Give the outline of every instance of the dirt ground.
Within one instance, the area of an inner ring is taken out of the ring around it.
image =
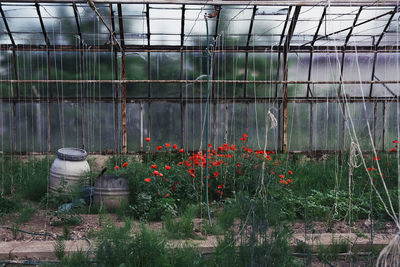
[[[306,226],[304,222],[297,222],[287,225],[293,232],[294,235],[308,235],[330,233],[334,234],[347,233],[361,233],[367,236],[370,235],[371,225],[373,230],[373,234],[392,235],[398,233],[395,224],[390,222],[373,222],[372,225],[370,220],[362,220],[354,223],[353,227],[350,227],[348,223],[344,221],[335,222],[328,224],[324,222],[318,221],[311,222]],[[46,232],[55,235],[63,235],[63,229],[62,225],[54,226],[50,223],[56,219],[51,215],[53,211],[40,210],[32,216],[31,220],[18,226],[18,228],[26,231],[44,234]],[[82,220],[81,224],[73,226],[69,226],[70,234],[72,239],[81,239],[88,236],[90,232],[96,231],[101,229],[100,219],[98,214],[81,214]],[[0,228],[0,242],[5,242],[15,240],[23,241],[24,240],[53,240],[54,237],[18,233],[16,240],[10,229]],[[202,220],[197,217],[194,221],[194,233],[201,239],[208,239],[201,232],[201,226]],[[124,226],[124,221],[118,218],[116,214],[107,214],[102,216],[107,218],[117,226]],[[14,222],[14,215],[9,215],[1,218],[1,225],[12,227]],[[162,230],[162,222],[151,222],[145,225],[152,230]],[[139,227],[140,222],[134,220],[134,226]]]

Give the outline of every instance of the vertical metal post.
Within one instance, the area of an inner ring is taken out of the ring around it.
[[[47,151],[50,152],[51,150],[51,118],[50,103],[50,99],[53,98],[52,83],[48,83],[48,89],[49,93],[47,103]],[[50,52],[48,49],[47,54],[47,77],[50,81],[51,79],[51,67]]]
[[[181,26],[181,38],[180,45],[181,43],[180,60],[180,80],[183,80],[183,71],[184,57],[183,50],[185,31],[185,6],[183,3],[182,7]],[[185,128],[184,120],[185,116],[184,117],[185,110],[185,106],[183,98],[183,88],[184,84],[180,82],[180,96],[181,126],[181,138],[180,143],[181,141],[181,147],[184,148],[184,138],[185,132],[184,128]]]
[[[147,94],[148,100],[148,135],[150,138],[151,134],[151,99],[150,101],[151,95],[151,83],[149,82],[147,87],[148,91],[148,96]],[[150,9],[149,4],[146,4],[146,15],[147,35],[147,45],[149,49],[150,47],[150,37],[151,39],[150,33],[151,35],[150,26],[150,18],[149,20],[150,13],[149,15]],[[151,56],[150,52],[147,52],[147,76],[148,80],[151,80]]]
[[[114,85],[114,103],[113,101],[114,107],[114,139],[115,151],[116,153],[120,153],[120,147],[119,142],[120,138],[119,123],[118,109],[119,97],[119,86],[116,82]],[[119,79],[118,64],[118,52],[115,48],[115,46],[112,46],[112,50],[114,58],[113,66],[114,70],[115,79]],[[112,4],[109,4],[110,13],[111,25],[113,33],[115,34],[116,29],[115,24],[115,18],[113,9]],[[110,39],[112,40],[112,38],[110,35]]]
[[[75,20],[77,28],[77,30],[80,42],[79,41],[80,51],[81,76],[82,80],[86,80],[85,69],[85,55],[83,49],[84,46],[83,39],[81,31],[77,7],[75,3],[72,4],[73,8]],[[82,82],[81,103],[81,143],[82,149],[85,149],[85,100],[87,95],[86,84]]]
[[[288,34],[285,41],[283,55],[283,81],[286,81],[283,85],[283,139],[282,152],[285,153],[287,152],[287,110],[288,86],[286,82],[288,79],[288,52],[291,39],[293,35],[298,18],[300,13],[301,7],[302,6],[296,6],[292,19],[289,29]]]
[[[125,154],[127,153],[127,112],[126,91],[126,84],[124,81],[121,85],[122,101],[122,126],[123,130],[122,147],[122,153]],[[118,5],[119,28],[120,32],[121,44],[121,70],[122,80],[125,81],[126,79],[126,63],[125,50],[124,33],[124,29],[122,15],[122,8],[120,2]]]
[[[376,147],[376,137],[377,121],[377,103],[375,100],[374,104],[373,115],[373,145],[375,149]]]
[[[382,123],[383,123],[382,128],[382,151],[385,151],[385,135],[386,119],[386,102],[383,102],[382,113],[383,118]]]

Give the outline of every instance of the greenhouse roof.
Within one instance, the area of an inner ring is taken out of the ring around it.
[[[346,51],[380,51],[384,52],[397,51],[398,47],[397,31],[399,14],[396,1],[237,1],[116,1],[46,1],[7,1],[0,4],[1,19],[0,24],[0,49],[5,50],[18,50],[109,51],[113,46],[116,50],[135,51],[190,51],[202,49],[206,46],[207,30],[205,17],[208,17],[208,30],[214,51],[252,51],[256,52],[281,51],[286,47],[289,52],[298,52],[321,51],[327,52]]]

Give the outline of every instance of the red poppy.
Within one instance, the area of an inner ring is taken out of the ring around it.
[[[287,172],[292,175],[293,175],[293,172],[290,170]]]
[[[146,182],[150,182],[151,180],[151,178],[147,178],[143,180]]]
[[[372,159],[376,161],[381,159],[379,157],[379,156],[375,157]]]
[[[393,148],[392,147],[391,152],[395,152],[396,150],[397,149]]]
[[[171,146],[171,144],[167,143],[165,143],[165,147],[167,148]]]
[[[395,140],[391,142],[395,143],[399,143],[399,141],[397,140]]]
[[[173,149],[177,149],[177,145],[175,143],[173,146]]]
[[[213,175],[215,179],[217,177],[221,174],[217,171],[216,172],[215,171]]]
[[[160,150],[164,147],[160,146],[156,146],[158,147],[155,149]]]
[[[243,137],[239,139],[242,141],[246,141],[246,138]]]
[[[218,184],[218,189],[222,189],[224,185],[225,184],[220,184],[219,186]]]
[[[278,176],[282,179],[286,178],[285,177],[285,176],[281,174],[281,175]]]
[[[241,166],[241,164],[239,163],[237,163],[237,167],[240,168]]]
[[[165,196],[165,198],[170,196],[170,194],[168,193],[166,194],[165,194],[164,198]]]
[[[292,179],[287,179],[287,182],[290,183],[292,182]]]
[[[119,166],[118,165],[114,167],[115,170],[119,169]]]
[[[252,153],[253,151],[250,147],[247,151],[248,153]]]
[[[163,174],[161,173],[158,174],[160,175],[158,176],[163,177]]]
[[[239,168],[238,172],[241,176],[242,173],[241,170]]]
[[[158,177],[159,173],[158,171],[154,171],[153,173],[156,177],[157,175]]]
[[[169,165],[165,166],[166,171],[167,170],[170,170],[171,168],[171,166],[167,166]]]
[[[371,167],[370,169],[368,166],[367,171],[371,171]]]
[[[211,148],[213,146],[211,144],[207,144],[209,145],[207,146]]]
[[[151,165],[151,168],[156,169],[158,167],[155,165]]]
[[[248,136],[245,132],[243,135],[244,138],[247,138]]]
[[[179,153],[183,153],[184,151],[182,147],[179,151]]]
[[[266,156],[267,160],[271,161],[271,157],[268,155]]]
[[[224,194],[219,190],[217,190],[217,193],[221,196]]]
[[[122,167],[127,167],[128,165],[128,163],[126,162],[124,163],[123,163]]]
[[[192,178],[193,177],[194,179],[195,175],[194,174],[190,174]]]
[[[150,140],[150,137],[148,137],[144,139],[146,140],[144,141],[150,142],[151,138]]]
[[[195,172],[195,171],[192,167],[190,170],[189,168],[189,173],[194,174]]]

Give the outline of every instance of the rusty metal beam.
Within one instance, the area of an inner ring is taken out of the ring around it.
[[[16,47],[16,44],[13,37],[10,29],[4,12],[1,5],[1,1],[0,4],[0,11],[3,21],[4,24],[8,35],[13,47]]]
[[[64,97],[61,99],[57,97],[24,97],[20,96],[19,98],[15,99],[8,97],[0,97],[0,102],[9,103],[15,102],[20,103],[30,103],[45,102],[56,103],[60,102],[71,103],[80,103],[81,100],[89,103],[112,103],[115,101],[114,97],[103,97],[99,98],[87,97],[78,98],[74,97]],[[365,98],[361,97],[348,97],[347,99],[339,98],[335,97],[288,97],[287,100],[288,103],[331,103],[341,103],[345,102],[354,103],[361,103],[365,102]],[[241,97],[228,97],[224,98],[218,99],[217,103],[231,103],[235,102],[246,103],[266,103],[275,102],[279,103],[283,102],[283,97],[276,98],[274,97],[257,97],[257,99],[250,97],[245,98]],[[144,97],[127,97],[127,103],[134,103],[146,102],[151,103],[180,103],[181,99],[178,97],[154,97],[150,98]],[[392,97],[373,97],[370,101],[381,102],[397,102],[399,99]],[[182,100],[185,102],[205,102],[206,99],[199,97],[193,97]]]
[[[394,11],[390,11],[388,12],[387,12],[378,16],[374,17],[364,21],[345,28],[325,35],[317,38],[316,41],[319,40],[323,39],[328,37],[345,31],[354,29],[354,28],[362,25],[367,23],[378,19],[384,16],[395,13]],[[311,43],[311,41],[309,42],[307,42],[299,46],[301,47],[305,46]]]
[[[113,102],[114,106],[114,137],[115,149],[116,153],[121,153],[120,149],[119,128],[119,115],[118,110],[119,96],[119,84],[114,84],[114,93],[115,101]],[[114,62],[113,63],[115,79],[119,79],[118,74],[119,74],[118,69],[118,54],[117,50],[113,49],[112,48]],[[110,13],[111,27],[111,28],[114,33],[116,32],[115,17],[113,8],[112,4],[109,4]]]
[[[287,53],[308,53],[313,50],[316,53],[325,53],[336,54],[338,50],[344,51],[346,53],[354,53],[358,52],[372,53],[376,52],[383,53],[398,53],[400,50],[400,45],[389,45],[376,47],[372,45],[364,46],[365,45],[355,46],[348,45],[346,48],[342,46],[325,45],[313,46],[315,47],[308,46],[290,45]],[[63,52],[78,51],[82,50],[88,53],[110,52],[110,47],[107,45],[91,45],[90,49],[83,48],[79,45],[52,45],[48,46],[44,45],[26,44],[16,44],[16,46],[9,44],[0,44],[0,51],[45,51],[49,50],[53,52]],[[181,51],[185,53],[204,52],[204,47],[200,46],[185,46],[181,47],[180,45],[144,45],[125,45],[125,52],[152,52],[175,53]],[[225,46],[217,47],[213,50],[217,53],[224,53],[229,52],[244,53],[251,50],[251,52],[258,53],[281,53],[285,47],[281,46],[252,46],[251,48],[244,46]]]
[[[398,6],[395,6],[395,7],[392,14],[391,14],[389,19],[377,41],[375,45],[377,48],[380,44],[380,43],[382,40],[394,16],[397,12],[398,10]]]
[[[359,17],[362,11],[363,7],[364,6],[361,6],[358,11],[354,19],[353,24],[350,30],[349,31],[348,35],[347,35],[344,43],[344,47],[346,47],[350,38],[351,38],[352,33],[355,27]]]
[[[324,19],[326,14],[326,10],[327,8],[325,7],[322,14],[320,19],[317,28],[310,46],[313,48],[315,42]],[[312,65],[313,57],[313,50],[311,50],[310,53],[309,66],[308,75],[308,79],[310,82],[311,78]],[[307,89],[307,97],[311,95],[309,94],[313,95],[312,94],[310,87],[310,84],[308,84]]]
[[[376,43],[374,42],[375,47],[377,48],[382,40],[394,16],[398,9],[398,7],[396,6],[393,11],[385,26]],[[374,56],[373,65],[371,76],[371,80],[374,80],[375,78],[376,63],[377,57],[377,52],[374,52]],[[373,84],[371,84],[370,87],[369,98],[373,97],[372,96],[373,90]]]
[[[181,13],[182,11],[181,18],[181,34],[180,39],[181,37],[180,42],[182,48],[184,44],[185,30],[185,5],[182,5]]]
[[[85,114],[85,102],[83,101],[79,104],[81,104],[81,145],[82,149],[85,149],[85,126],[86,128],[85,119],[86,119]],[[84,48],[84,44],[80,25],[79,17],[79,13],[77,7],[75,3],[73,3],[72,6],[74,14],[75,21],[79,38],[79,44],[81,48]],[[80,55],[81,75],[81,79],[84,81],[86,80],[85,61],[85,57],[84,50],[80,50]],[[86,83],[84,82],[82,84],[82,96],[87,96]]]
[[[283,81],[287,81],[288,77],[288,57],[287,53],[290,42],[294,32],[299,15],[300,14],[301,6],[296,6],[289,28],[287,37],[286,38],[284,46],[283,61],[284,66],[283,67]],[[288,85],[286,82],[283,86],[283,140],[282,151],[283,153],[287,152],[287,115],[288,93]]]
[[[42,32],[47,46],[50,46],[50,42],[46,32],[43,20],[41,14],[39,5],[36,1],[35,4],[36,9],[39,19],[41,27]]]
[[[287,25],[289,21],[292,6],[289,6],[288,12],[286,17],[282,32],[281,33],[279,44],[278,56],[277,63],[277,68],[276,79],[279,80],[280,69],[281,59],[280,60],[281,54],[281,49],[282,43],[284,38]],[[275,97],[277,97],[278,93],[278,84],[277,84],[275,89]],[[283,49],[282,50],[283,52]]]
[[[126,79],[118,80],[55,80],[57,79],[51,80],[29,80],[7,79],[2,79],[0,83],[24,84],[29,83],[69,83],[67,84],[89,83],[87,84],[95,83],[99,84],[104,83],[116,84],[141,83],[159,83],[163,84],[172,83],[183,83],[185,84],[190,83],[194,84],[207,83],[206,80],[144,80],[130,80]],[[263,84],[325,84],[389,84],[396,84],[400,83],[400,80],[380,80],[375,76],[375,81],[366,80],[358,81],[354,80],[344,81],[339,81],[335,80],[329,81],[306,81],[308,80],[300,81],[278,80],[255,80],[251,81],[241,80],[210,80],[210,82],[219,84],[223,83],[232,84],[242,84],[246,83]]]
[[[125,154],[127,153],[127,102],[126,87],[126,83],[122,83],[121,85],[122,101],[122,124],[123,132],[122,149],[122,153]],[[127,79],[126,74],[126,64],[125,49],[124,32],[124,28],[122,16],[122,9],[121,4],[118,4],[118,8],[119,28],[121,40],[121,73],[122,77],[121,77],[123,81]]]

